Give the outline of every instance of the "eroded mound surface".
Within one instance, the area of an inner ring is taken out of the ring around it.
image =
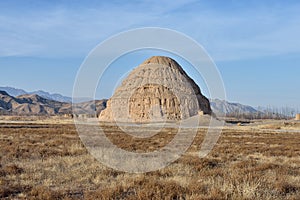
[[[181,119],[180,105],[178,100],[176,96],[167,88],[161,85],[153,84],[148,84],[141,87],[137,88],[133,94],[130,98],[129,103],[129,113],[131,118],[137,121],[150,121],[153,119],[159,119],[164,118],[168,120],[177,120]]]
[[[114,121],[137,122],[145,122],[168,121],[168,120],[175,121],[188,118],[198,114],[199,110],[206,114],[211,114],[211,110],[209,102],[207,98],[201,94],[200,88],[196,84],[184,71],[180,65],[174,60],[167,57],[155,56],[146,60],[139,66],[133,70],[117,89],[112,97],[108,100],[106,109],[102,111],[99,118],[103,121]]]

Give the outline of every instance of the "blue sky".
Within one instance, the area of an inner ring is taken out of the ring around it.
[[[224,80],[228,100],[256,106],[260,105],[289,106],[300,108],[300,81],[298,77],[300,73],[300,1],[242,1],[238,0],[226,1],[131,1],[30,1],[11,1],[0,1],[0,54],[1,86],[11,86],[31,91],[40,89],[51,92],[57,92],[68,96],[72,95],[73,84],[78,70],[84,59],[95,46],[112,35],[134,28],[150,27],[160,27],[173,29],[183,33],[193,38],[204,47],[215,62]],[[144,57],[123,64],[125,66],[138,65]],[[109,95],[112,91],[106,91],[104,96]],[[201,88],[206,88],[199,83]]]

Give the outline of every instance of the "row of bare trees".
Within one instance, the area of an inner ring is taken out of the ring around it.
[[[299,109],[292,108],[287,106],[285,107],[279,107],[269,106],[265,108],[259,107],[257,108],[257,112],[245,112],[240,110],[236,110],[230,113],[228,113],[227,112],[226,117],[231,117],[239,119],[250,119],[248,120],[257,119],[293,119],[298,112],[299,114]]]

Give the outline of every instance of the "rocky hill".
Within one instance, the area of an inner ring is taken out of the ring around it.
[[[74,104],[73,110],[74,109],[76,109],[76,114],[83,114],[94,115],[96,113],[97,116],[99,116],[100,112],[106,108],[107,99],[104,99],[100,100],[95,100],[79,103]]]
[[[211,99],[210,101],[211,107],[214,113],[215,113],[218,115],[225,115],[234,113],[238,113],[249,114],[258,113],[259,111],[250,106],[241,104],[239,103],[234,103],[228,102],[224,100],[215,99]]]
[[[9,114],[18,114],[22,115],[26,114],[41,115],[49,114],[50,115],[61,114],[60,110],[66,106],[68,106],[68,103],[65,103],[47,99],[44,98],[34,94],[28,95],[30,94],[21,95],[16,97],[10,96],[7,92],[1,91],[0,94],[0,105],[2,112],[2,113]]]
[[[60,94],[55,93],[53,94],[41,90],[30,92],[25,91],[25,90],[12,87],[0,87],[1,92],[2,91],[5,91],[10,95],[14,97],[21,96],[19,95],[31,94],[35,94],[42,97],[46,99],[55,100],[53,101],[68,102],[72,102],[72,98],[70,97],[64,96]]]
[[[70,103],[63,102],[47,99],[35,94],[27,94],[21,95],[14,97],[10,95],[4,91],[0,91],[0,114],[6,114],[29,115],[49,115],[68,114],[72,114],[72,104]],[[98,115],[106,106],[106,100],[96,100],[95,102],[93,101],[85,102],[76,104],[76,109],[81,110],[77,113],[84,114],[92,114],[96,112]]]
[[[51,94],[47,92],[40,90],[33,92],[27,92],[22,89],[18,89],[11,87],[0,87],[0,114],[26,114],[30,115],[43,114],[68,114],[72,113],[71,97],[64,96],[60,94]],[[260,112],[265,114],[266,110],[258,110],[250,106],[237,103],[232,103],[227,101],[216,99],[210,99],[211,110],[219,115],[227,115],[235,112],[247,114],[256,113]],[[87,101],[80,103],[76,104],[77,113],[83,114],[87,114],[92,113],[96,111],[97,115],[104,109],[106,108],[107,99],[102,100],[91,101]]]

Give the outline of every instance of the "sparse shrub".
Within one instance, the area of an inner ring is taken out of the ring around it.
[[[19,167],[15,164],[10,164],[12,165],[8,165],[3,168],[4,173],[7,174],[11,175],[20,174],[24,171],[23,169]]]
[[[275,183],[275,188],[281,195],[285,195],[299,191],[300,188],[296,186],[291,184],[284,180],[282,180],[280,181]]]
[[[32,189],[29,194],[31,197],[31,199],[41,200],[39,199],[48,200],[61,199],[62,197],[62,195],[58,192],[50,189],[44,186],[37,186],[33,188]]]

